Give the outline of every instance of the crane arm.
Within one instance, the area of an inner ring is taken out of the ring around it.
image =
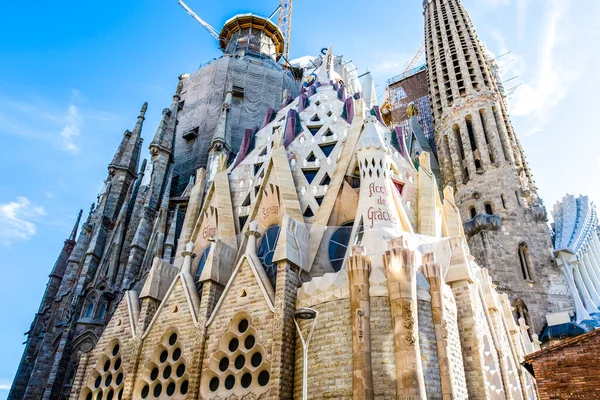
[[[178,4],[182,6],[186,12],[206,29],[212,36],[218,40],[220,39],[220,36],[212,26],[203,20],[193,11],[182,1],[184,0],[178,0]]]
[[[406,68],[404,72],[406,73],[407,72],[413,68],[416,63],[420,58],[424,52],[425,48],[425,43],[423,42],[420,47],[419,49],[410,62],[408,63]]]

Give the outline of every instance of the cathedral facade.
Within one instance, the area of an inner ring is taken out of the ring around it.
[[[574,301],[562,282],[545,214],[490,66],[459,0],[424,1],[429,89],[434,135],[424,133],[417,107],[409,105],[404,129],[387,126],[378,105],[371,76],[360,82],[354,66],[329,50],[311,59],[309,68],[285,67],[279,62],[284,37],[271,21],[248,13],[228,20],[220,34],[224,55],[191,74],[181,75],[171,102],[149,146],[151,158],[140,163],[142,128],[148,104],[144,104],[132,131],[127,130],[110,166],[104,187],[78,235],[76,226],[55,265],[40,309],[35,317],[9,399],[287,399],[291,398],[430,399],[537,399],[534,379],[521,365],[526,355],[537,350],[548,312],[568,319]]]

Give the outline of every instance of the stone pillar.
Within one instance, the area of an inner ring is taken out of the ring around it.
[[[600,294],[600,279],[597,272],[595,267],[596,265],[593,258],[593,254],[591,244],[585,252],[583,257],[586,265],[587,271],[592,281],[592,283],[598,294]]]
[[[444,283],[442,279],[441,266],[433,261],[433,254],[429,253],[424,256],[422,271],[430,286],[431,303],[438,355],[442,392],[442,399],[447,400],[454,399],[449,360],[446,340],[444,314],[444,302],[443,287]]]
[[[569,263],[569,256],[573,257],[575,255],[561,251],[556,255],[557,261],[560,266],[562,263],[563,274],[567,281],[573,300],[577,319],[576,322],[580,323],[585,320],[589,320],[592,319],[588,312],[586,310],[576,286],[571,272],[572,268]]]
[[[593,279],[590,273],[588,273],[588,266],[589,262],[583,254],[579,261],[579,270],[583,279],[586,288],[596,308],[600,307],[600,297],[598,294],[594,285]]]
[[[487,142],[485,138],[484,129],[481,119],[480,115],[479,110],[473,110],[473,114],[471,114],[471,119],[476,145],[479,150],[480,155],[482,163],[484,169],[487,169],[491,164],[490,153],[490,149]]]
[[[515,161],[510,140],[506,126],[503,122],[503,118],[500,111],[496,107],[496,110],[492,109],[493,119],[495,125],[499,133],[500,140],[503,148],[504,158],[512,164],[516,163]]]
[[[391,248],[383,254],[383,259],[388,287],[394,336],[397,394],[405,399],[425,399],[426,396],[419,344],[417,312],[416,279],[415,253],[409,249],[405,239],[401,237],[389,243]]]
[[[465,156],[465,161],[467,164],[466,168],[468,169],[470,178],[472,180],[476,173],[477,173],[474,160],[474,152],[471,148],[470,140],[467,126],[466,121],[463,117],[458,123],[460,132],[463,149]]]
[[[596,274],[600,279],[600,245],[599,245],[597,236],[594,234],[592,234],[592,239],[590,240],[591,246],[591,256],[592,254],[594,261],[595,259],[594,265]]]
[[[459,158],[460,151],[458,151],[460,144],[456,139],[456,135],[452,129],[447,134],[449,142],[449,150],[451,158],[453,168],[454,172],[454,177],[457,186],[463,184],[464,180],[464,169],[463,160]]]
[[[587,312],[591,314],[592,313],[597,313],[598,309],[594,303],[589,293],[588,292],[583,280],[580,269],[580,265],[577,265],[573,270],[573,274],[576,285],[583,303]]]
[[[352,327],[353,355],[353,393],[354,399],[365,400],[374,398],[371,353],[370,310],[370,287],[369,280],[371,269],[371,262],[363,247],[355,246],[353,249],[353,254],[348,260],[347,268],[348,268],[349,287]]]
[[[289,399],[293,397],[295,358],[295,345],[296,341],[294,319],[294,314],[296,310],[296,302],[297,290],[301,283],[298,273],[298,267],[285,260],[277,261],[277,277],[275,291],[275,314],[273,330],[273,347],[271,375],[271,388],[268,399]]]

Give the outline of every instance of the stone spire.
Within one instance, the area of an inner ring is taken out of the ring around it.
[[[364,80],[363,85],[363,96],[365,103],[365,109],[370,110],[377,105],[377,99],[375,87],[373,77],[372,79],[371,73],[367,73]]]
[[[78,229],[81,219],[83,211],[83,209],[80,209],[78,216],[78,217],[70,235],[68,240],[73,241],[73,243],[76,239],[76,237]]]
[[[120,169],[129,171],[132,175],[136,175],[140,157],[142,140],[141,137],[142,129],[148,104],[146,101],[142,107],[133,131],[126,130],[117,151],[114,156],[112,161],[109,166],[109,170]]]
[[[151,154],[155,155],[158,150],[161,150],[170,154],[172,153],[174,144],[177,113],[179,109],[181,97],[181,93],[183,86],[183,81],[186,77],[186,75],[180,75],[177,88],[172,100],[170,107],[163,110],[163,116],[156,133],[149,147]]]
[[[545,323],[545,314],[556,309],[559,300],[547,294],[554,275],[560,273],[553,259],[551,241],[541,204],[521,147],[509,119],[506,105],[499,90],[469,16],[460,0],[429,0],[424,2],[426,55],[428,70],[429,91],[431,102],[440,170],[443,186],[452,186],[456,191],[455,200],[465,223],[465,231],[472,254],[476,257],[478,264],[489,269],[501,288],[505,288],[512,301],[523,300],[534,319],[530,325],[540,330]],[[526,267],[530,263],[538,273],[534,280],[522,272]],[[528,249],[528,258],[520,257],[521,248]],[[515,232],[525,232],[519,237]]]

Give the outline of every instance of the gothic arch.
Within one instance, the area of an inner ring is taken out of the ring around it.
[[[73,341],[73,350],[66,371],[65,377],[62,385],[61,394],[66,398],[68,398],[80,361],[81,355],[90,351],[94,348],[98,340],[92,332],[85,332]]]
[[[521,318],[525,319],[524,320],[526,325],[530,327],[527,332],[530,339],[532,339],[531,334],[533,330],[532,321],[529,313],[528,308],[523,300],[519,298],[513,301],[511,305],[513,309],[514,314],[517,321]]]

